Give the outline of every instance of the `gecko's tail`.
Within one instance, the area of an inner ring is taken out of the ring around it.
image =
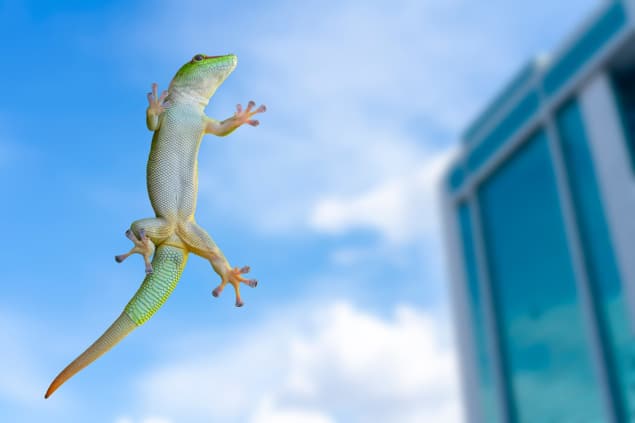
[[[178,247],[167,245],[162,245],[157,248],[152,261],[154,272],[146,277],[141,286],[126,306],[124,311],[110,327],[87,349],[64,369],[53,381],[45,394],[46,399],[65,382],[77,373],[104,354],[124,338],[137,327],[144,323],[163,305],[174,289],[179,280],[187,260],[187,252]]]
[[[88,365],[104,354],[125,337],[138,326],[123,312],[117,319],[105,332],[101,337],[100,337],[85,351],[65,368],[53,381],[45,394],[46,399],[65,382]]]

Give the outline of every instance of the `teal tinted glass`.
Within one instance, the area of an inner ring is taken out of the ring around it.
[[[481,166],[513,136],[538,110],[540,103],[538,92],[535,90],[531,90],[516,104],[506,116],[470,153],[467,159],[467,165],[470,170],[476,170]]]
[[[604,46],[623,28],[627,21],[627,14],[621,1],[610,1],[608,7],[594,23],[587,30],[567,51],[563,53],[561,58],[555,62],[547,72],[543,82],[544,92],[549,95],[553,95],[579,71]]]
[[[613,76],[613,87],[619,110],[625,139],[630,158],[631,166],[635,171],[635,68],[630,70],[618,73]]]
[[[625,301],[609,232],[606,221],[591,155],[581,113],[577,102],[573,101],[565,105],[557,114],[557,124],[568,173],[571,192],[573,197],[588,278],[594,295],[603,340],[605,346],[613,392],[614,405],[620,421],[635,421],[635,369],[633,365],[635,361],[635,341],[629,330]]]
[[[523,67],[523,68],[492,102],[486,109],[468,128],[465,132],[462,138],[465,143],[470,144],[474,142],[478,134],[502,109],[508,105],[509,101],[515,97],[518,93],[528,85],[535,76],[538,70],[536,62],[532,61]]]
[[[500,421],[497,412],[496,396],[492,366],[492,358],[488,351],[488,341],[486,333],[482,296],[479,286],[473,234],[473,228],[469,206],[463,202],[458,209],[458,215],[463,251],[463,261],[465,272],[468,299],[470,308],[469,313],[475,347],[477,369],[480,406],[484,417],[483,421],[496,423]]]
[[[462,162],[457,162],[452,166],[447,178],[448,186],[452,192],[455,192],[461,187],[465,180],[465,174],[464,167]]]
[[[564,223],[546,136],[541,132],[531,138],[489,177],[478,191],[487,256],[505,366],[505,372],[512,402],[510,406],[513,421],[532,423],[539,422],[607,422],[602,405],[601,392],[593,370],[589,342],[587,338],[564,228]]]

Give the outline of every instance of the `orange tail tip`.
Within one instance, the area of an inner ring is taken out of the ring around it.
[[[45,394],[45,398],[49,398],[60,386],[77,373],[100,357],[118,343],[137,327],[137,326],[124,311],[117,319],[94,343],[64,369],[59,374],[53,381]]]

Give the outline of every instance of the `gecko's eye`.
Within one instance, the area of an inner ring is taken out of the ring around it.
[[[205,57],[201,54],[198,54],[193,57],[193,61],[198,62],[203,60],[204,58]]]

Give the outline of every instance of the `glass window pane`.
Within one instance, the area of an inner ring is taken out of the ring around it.
[[[618,73],[613,76],[613,86],[619,110],[625,137],[630,158],[632,168],[635,169],[635,70],[629,70]]]
[[[479,197],[488,263],[508,383],[513,402],[510,407],[515,421],[531,423],[538,422],[606,422],[600,388],[593,369],[591,354],[564,229],[564,224],[546,137],[541,131],[530,139],[479,188]]]

